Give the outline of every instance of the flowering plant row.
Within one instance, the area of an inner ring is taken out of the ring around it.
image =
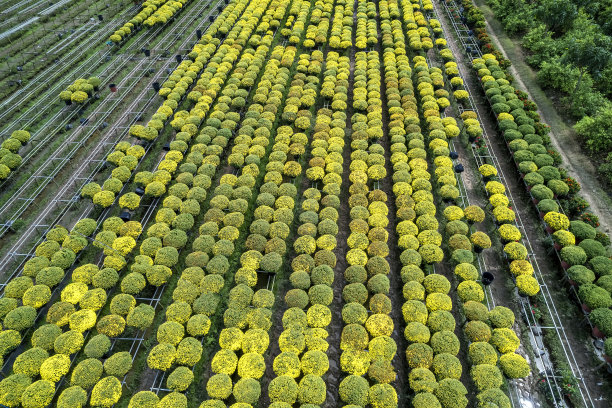
[[[350,234],[347,239],[348,250],[346,257],[348,268],[344,271],[345,283],[342,294],[345,305],[343,309],[344,326],[341,337],[340,367],[348,376],[340,383],[340,396],[346,403],[364,406],[369,403],[374,407],[397,406],[397,392],[390,383],[395,381],[396,373],[391,363],[397,351],[397,346],[391,336],[395,326],[390,316],[392,305],[389,297],[390,283],[389,278],[390,266],[386,258],[389,254],[387,226],[389,222],[388,215],[387,196],[377,185],[386,175],[384,146],[376,142],[382,135],[381,74],[379,53],[372,52],[358,52],[355,56],[353,108],[351,142],[351,157],[349,179]]]
[[[529,365],[524,358],[514,352],[520,343],[517,336],[511,328],[514,322],[514,314],[507,308],[499,306],[489,312],[483,302],[485,296],[480,284],[475,281],[479,278],[479,273],[473,262],[472,249],[479,252],[491,246],[491,241],[487,235],[478,231],[472,233],[468,240],[467,234],[471,228],[463,221],[464,217],[470,225],[484,220],[485,214],[479,207],[469,206],[464,209],[451,205],[444,210],[446,233],[450,235],[449,247],[452,251],[452,258],[455,265],[455,274],[461,280],[456,289],[468,320],[464,328],[464,332],[471,343],[469,349],[472,379],[479,390],[478,401],[483,404],[492,399],[509,404],[508,398],[499,388],[502,382],[500,371],[497,367],[498,357],[493,346],[497,347],[502,356],[499,360],[499,366],[509,378],[526,377],[529,373]],[[493,176],[497,173],[494,167],[487,165],[480,167],[480,172],[486,177]],[[455,72],[449,69],[447,64],[446,77],[452,76]],[[468,402],[464,400],[463,407]]]
[[[142,5],[142,10],[120,28],[110,35],[109,40],[113,43],[120,43],[135,33],[142,26],[149,28],[159,24],[160,25],[165,24],[175,16],[185,5],[190,0],[146,0]]]
[[[314,7],[311,12],[309,25],[306,30],[303,46],[307,48],[312,48],[316,46],[320,46],[326,43],[327,39],[330,22],[331,11],[335,1],[333,0],[324,0],[315,2]]]
[[[78,222],[70,232],[64,227],[56,226],[47,233],[46,240],[37,246],[35,250],[35,256],[27,261],[19,276],[9,281],[4,289],[4,295],[0,300],[0,317],[2,321],[3,330],[0,334],[2,358],[23,342],[21,334],[35,325],[38,311],[51,301],[53,289],[64,280],[65,272],[71,268],[79,253],[89,244],[85,237],[92,234],[97,226],[95,220],[85,219]],[[8,396],[5,401],[11,402],[15,396]],[[23,372],[17,367],[16,373]]]
[[[293,1],[289,11],[289,15],[285,23],[285,28],[281,29],[281,34],[288,39],[289,43],[293,45],[298,45],[303,35],[305,26],[310,16],[311,2],[307,0]]]
[[[137,30],[145,20],[149,18],[158,8],[169,0],[147,0],[141,4],[141,10],[131,19],[128,22],[124,23],[122,27],[114,32],[108,39],[114,43],[120,43],[122,40],[127,38]]]
[[[556,243],[556,249],[565,269],[575,266],[582,266],[593,259],[596,266],[601,258],[601,270],[612,270],[612,262],[605,259],[605,247],[599,242],[594,240],[595,236],[581,235],[582,239],[587,238],[578,245],[575,235],[570,231],[571,223],[573,231],[580,233],[584,223],[578,219],[571,222],[566,215],[559,213],[559,205],[552,199],[569,194],[569,186],[562,180],[561,173],[555,165],[555,160],[546,141],[546,129],[538,125],[536,116],[523,110],[524,102],[519,100],[496,59],[491,54],[485,54],[482,59],[473,60],[474,69],[479,69],[479,75],[487,96],[492,105],[492,109],[497,113],[500,126],[512,155],[532,197],[541,212],[548,231]],[[594,291],[592,306],[598,307],[602,305],[607,308],[612,306],[612,299],[606,291],[588,285],[583,291],[584,296]],[[583,230],[588,230],[587,234],[595,230],[586,226]],[[581,273],[574,268],[573,272]]]
[[[517,287],[521,293],[531,296],[536,295],[539,291],[539,284],[533,276],[533,268],[528,258],[527,248],[520,242],[522,236],[515,224],[516,216],[513,210],[509,205],[509,200],[506,194],[506,188],[497,177],[497,170],[491,164],[485,164],[478,169],[481,174],[485,183],[485,190],[489,198],[489,202],[493,209],[492,214],[498,227],[498,231],[504,243],[504,254],[510,263],[510,270],[513,272]],[[470,138],[474,140],[482,135],[482,129],[474,111],[464,111],[461,115],[463,126]],[[452,83],[455,78],[460,78],[451,51],[444,47],[441,52],[447,50],[446,56],[445,73]]]
[[[259,276],[263,273],[268,275],[278,273],[283,264],[283,257],[287,250],[285,241],[288,237],[293,220],[297,190],[293,184],[285,182],[285,177],[291,178],[301,173],[301,165],[290,159],[293,154],[299,156],[306,147],[298,148],[295,144],[302,144],[302,139],[296,138],[291,145],[291,126],[282,126],[277,129],[276,136],[271,139],[272,129],[267,133],[273,144],[269,155],[261,157],[262,164],[267,161],[263,184],[255,201],[258,206],[253,213],[254,219],[249,228],[250,232],[245,244],[247,251],[240,256],[241,268],[235,272],[236,287],[231,291],[244,292],[257,285]],[[267,351],[270,341],[267,333],[272,324],[270,308],[274,305],[274,295],[270,291],[261,289],[252,299],[252,304],[256,309],[247,309],[251,304],[247,297],[244,304],[231,301],[224,315],[225,328],[221,333],[219,343],[222,349],[212,359],[212,369],[215,375],[210,378],[206,386],[210,399],[204,405],[227,399],[233,394],[237,401],[247,404],[254,404],[258,401],[261,391],[259,380],[264,374],[266,363],[262,355]],[[249,108],[255,113],[262,110],[272,123],[284,114],[275,106],[286,97],[288,104],[291,97],[299,98],[300,79],[295,78],[288,92],[284,91],[290,78],[288,67],[280,67],[283,61],[294,61],[295,48],[278,47],[273,56],[270,74],[275,74],[269,81],[263,81],[255,94],[268,97],[260,100],[266,105],[254,104]],[[247,347],[244,342],[257,334],[257,347]],[[308,67],[308,55],[302,55],[297,65]],[[231,377],[237,373],[238,382],[233,385]],[[237,336],[242,338],[242,349],[235,340]],[[242,129],[249,131],[250,125],[245,122]],[[266,293],[266,301],[262,304],[261,295]],[[291,169],[290,163],[296,164],[297,168]],[[298,96],[291,96],[293,92],[298,92]]]
[[[472,264],[473,258],[467,250],[471,251],[470,241],[479,249],[490,247],[491,243],[487,236],[480,232],[473,233],[469,241],[465,236],[469,230],[468,225],[461,220],[465,217],[470,224],[484,220],[484,212],[478,207],[470,206],[463,209],[456,207],[447,207],[444,211],[447,233],[452,235],[450,244],[454,251],[452,258],[456,262],[455,273],[461,281],[456,289],[463,304],[465,314],[468,320],[464,330],[471,342],[469,352],[472,365],[472,378],[481,392],[478,397],[481,404],[491,400],[504,401],[509,405],[509,400],[499,388],[501,381],[498,370],[492,367],[499,361],[493,345],[503,354],[498,363],[508,378],[520,378],[529,375],[529,366],[525,359],[514,352],[521,342],[511,328],[514,323],[514,314],[507,308],[499,306],[490,311],[482,304],[484,293],[476,280],[479,276],[477,268]],[[496,176],[498,172],[493,166],[486,164],[478,169],[486,180]],[[454,66],[447,63],[446,77],[458,78]],[[443,46],[441,51],[448,50],[444,59],[452,61],[452,52]],[[452,244],[460,242],[460,235],[468,245],[462,248]]]
[[[293,287],[285,296],[285,302],[289,308],[284,314],[282,322],[284,330],[279,337],[278,342],[281,353],[274,358],[273,367],[276,376],[268,385],[268,397],[276,404],[293,404],[297,401],[303,404],[322,404],[326,398],[327,387],[322,377],[330,367],[326,353],[328,345],[326,340],[328,336],[327,327],[331,321],[330,305],[333,299],[333,268],[336,264],[336,257],[333,251],[336,246],[337,218],[339,203],[335,188],[339,191],[336,178],[331,184],[326,174],[336,174],[337,166],[331,166],[334,149],[341,149],[344,142],[337,128],[334,138],[330,135],[332,114],[328,109],[322,109],[317,112],[315,125],[306,129],[307,135],[312,133],[312,141],[307,148],[312,154],[305,174],[316,184],[321,175],[324,180],[323,191],[314,187],[304,190],[301,206],[298,210],[300,225],[298,229],[298,237],[294,243],[294,249],[297,256],[293,259],[290,280]],[[338,55],[328,53],[326,69],[338,68]],[[335,75],[326,74],[323,81],[329,86],[335,79]],[[322,62],[323,54],[316,51],[310,55]],[[346,68],[346,61],[342,60],[342,64]],[[297,74],[294,81],[299,80]]]
[[[353,20],[354,2],[346,1],[336,1],[336,5],[334,9],[334,14],[332,18],[331,28],[329,42],[329,46],[336,49],[346,49],[352,46],[352,32]]]
[[[427,161],[428,156],[427,147],[434,157],[437,192],[443,199],[451,201],[458,197],[452,172],[452,163],[448,156],[447,138],[452,137],[452,121],[440,119],[440,107],[444,108],[446,95],[439,91],[443,88],[438,71],[428,68],[424,58],[416,56],[414,60],[414,70],[410,68],[407,59],[398,60],[399,65],[405,68],[406,80],[400,83],[399,90],[407,94],[404,121],[407,134],[405,138],[410,150],[394,164],[394,178],[405,174],[411,181],[411,195],[396,197],[396,202],[403,202],[404,206],[398,206],[398,218],[403,220],[397,225],[400,238],[406,247],[401,259],[404,266],[402,270],[403,290],[405,302],[402,309],[406,324],[405,335],[410,344],[406,350],[406,358],[412,370],[409,377],[409,385],[416,394],[413,400],[414,407],[437,406],[465,406],[467,389],[458,381],[464,369],[456,356],[459,352],[459,341],[453,332],[456,324],[451,312],[452,302],[448,294],[451,286],[447,278],[436,273],[424,274],[421,264],[435,264],[443,260],[442,236],[438,231],[437,210],[433,200],[433,187]],[[417,107],[422,113],[422,117],[429,128],[427,138],[422,135]]]
[[[253,163],[247,163],[240,177],[228,173],[223,176],[210,201],[211,207],[204,216],[204,223],[200,227],[200,237],[193,242],[193,252],[186,257],[187,266],[173,295],[175,302],[170,306],[187,313],[192,311],[198,314],[180,322],[173,321],[172,316],[166,316],[167,320],[158,330],[158,344],[149,352],[148,362],[150,367],[166,371],[172,367],[174,362],[183,365],[178,358],[173,360],[172,348],[176,345],[176,338],[165,336],[171,332],[185,333],[176,323],[185,323],[190,337],[181,340],[176,349],[178,354],[184,341],[196,345],[199,351],[187,365],[194,365],[200,358],[202,347],[195,338],[206,334],[210,325],[208,317],[215,313],[225,281],[222,276],[229,270],[229,257],[234,253],[234,243],[239,237],[244,218],[259,169],[257,165],[265,150],[253,149],[267,145],[268,141],[263,135],[265,130],[269,134],[274,118],[274,113],[263,114],[252,105],[235,140],[234,154],[241,154],[250,158]],[[248,286],[240,285],[230,292],[230,297],[237,299],[224,314],[224,321],[228,327],[243,327],[246,323],[246,309],[250,304],[247,291],[252,291]],[[193,380],[193,373],[187,367],[177,367],[168,378],[168,386],[173,392],[165,396],[159,403],[186,405],[187,399],[181,392],[187,389]],[[270,313],[263,310],[271,305],[269,296],[260,291],[255,294],[253,306],[263,301],[262,311],[253,313],[251,322],[252,328],[260,330],[269,328],[271,324],[269,320]],[[274,50],[272,62],[268,64],[257,93],[265,89],[267,93],[272,85],[269,81],[278,72],[277,81],[285,81],[286,72],[278,69],[278,62],[282,54],[282,48]],[[205,127],[200,135],[210,140],[213,131],[218,133],[224,129],[215,130],[231,112],[225,112],[223,105],[220,101],[215,106]],[[132,404],[157,399],[156,395],[149,392],[141,392],[132,397]],[[265,56],[268,52],[269,39],[265,39],[254,54]],[[253,55],[246,51],[236,66],[240,66]],[[224,92],[231,88],[232,79],[241,74],[239,69],[234,71]],[[218,167],[220,161],[219,157],[209,162],[208,166]],[[268,11],[277,9],[277,2],[271,2]],[[189,327],[192,319],[197,320],[197,326]],[[244,385],[250,388],[253,384],[247,381]],[[261,134],[251,140],[253,133]],[[236,149],[243,144],[247,149]],[[259,4],[253,3],[251,7],[259,7]],[[221,154],[223,150],[218,150],[216,154]],[[251,13],[248,8],[244,14]],[[204,270],[209,273],[205,277]],[[246,296],[246,304],[242,304]]]
[[[139,161],[145,156],[145,150],[140,144],[131,144],[126,141],[121,141],[115,146],[114,151],[107,155],[106,161],[116,166],[112,171],[110,177],[101,185],[95,182],[86,183],[81,190],[81,197],[86,197],[92,200],[93,203],[103,208],[111,206],[115,201],[116,194],[123,190],[124,184],[128,182],[132,177],[132,173],[138,165]],[[166,174],[160,172],[157,177],[164,179]]]
[[[79,104],[83,104],[93,95],[94,91],[97,91],[102,81],[97,77],[91,77],[88,79],[84,79],[80,78],[75,81],[59,94],[60,99],[69,105],[73,102]]]
[[[406,348],[406,358],[411,369],[409,383],[416,396],[412,399],[415,405],[423,398],[432,399],[431,407],[439,403],[433,393],[436,388],[440,390],[449,388],[438,387],[434,373],[430,369],[433,362],[433,350],[430,346],[430,329],[426,327],[428,313],[425,298],[425,292],[421,284],[425,276],[420,267],[425,256],[427,265],[442,261],[441,238],[437,232],[438,224],[434,216],[436,211],[431,192],[430,174],[427,169],[424,139],[420,129],[417,103],[411,78],[412,72],[406,53],[406,46],[402,28],[402,22],[409,28],[416,27],[410,1],[402,4],[402,20],[393,20],[389,25],[388,16],[400,14],[397,3],[389,1],[388,10],[381,4],[381,27],[387,35],[383,35],[385,78],[389,111],[389,129],[393,186],[396,208],[398,245],[403,251],[399,257],[403,267],[401,271],[402,280],[405,284],[403,291],[406,302],[401,306],[406,326],[404,335],[411,344]],[[452,344],[450,350],[436,360],[436,368],[441,369],[440,374],[448,379],[439,378],[447,384],[457,373],[461,374],[461,367],[453,354],[459,352],[452,350]],[[428,305],[445,321],[454,327],[454,319],[443,319],[451,306],[450,298],[444,293],[432,293],[428,298]],[[439,275],[431,275],[430,280],[445,279]],[[454,334],[449,332],[450,337],[441,342],[452,342]],[[414,49],[418,39],[413,37],[411,41]],[[428,382],[436,385],[429,388],[423,386]],[[442,330],[438,324],[436,331]]]
[[[249,33],[254,29],[251,25],[237,27],[229,32],[225,31],[227,38],[221,43],[220,39],[214,37],[221,27],[227,27],[231,28],[239,17],[241,22],[252,15],[252,11],[242,15],[248,3],[243,0],[239,0],[230,4],[219,16],[203,36],[199,43],[195,45],[189,55],[190,59],[183,60],[163,84],[158,93],[166,99],[153,116],[146,126],[138,125],[130,127],[130,135],[145,141],[151,141],[155,139],[167,120],[169,120],[174,129],[194,135],[209,109],[211,104],[220,91],[229,71],[233,66],[232,62],[237,58],[249,37],[238,36],[242,30]],[[186,95],[189,102],[196,103],[190,112],[174,112]],[[189,95],[187,91],[195,81],[195,85]],[[228,122],[225,127],[232,128],[236,126]],[[181,141],[182,134],[178,134],[176,140]],[[217,50],[221,50],[221,54],[217,54]]]
[[[19,150],[29,141],[31,136],[29,132],[24,130],[17,130],[12,132],[11,136],[4,140],[0,146],[0,181],[8,178],[12,171],[21,165],[22,161],[22,158],[19,154]]]
[[[490,54],[485,54],[482,59],[474,59],[473,64],[475,69],[479,69],[478,73],[492,108],[498,115],[498,120],[508,147],[535,205],[545,223],[547,232],[555,243],[554,248],[571,283],[578,287],[578,296],[586,311],[597,310],[592,319],[595,326],[602,325],[605,332],[596,331],[598,336],[612,336],[612,324],[607,324],[607,318],[612,317],[612,299],[609,288],[608,277],[612,271],[612,261],[607,257],[606,240],[598,236],[598,231],[592,226],[583,221],[582,211],[572,220],[562,213],[556,197],[573,197],[578,191],[566,183],[570,178],[563,179],[566,170],[557,166],[558,161],[547,135],[547,129],[539,121],[539,117],[527,108],[526,103],[516,97],[517,92],[507,79],[496,58]],[[508,113],[506,108],[515,109]]]
[[[374,2],[363,0],[357,0],[356,26],[355,35],[356,38],[354,46],[359,50],[364,50],[368,46],[372,46],[378,43],[377,35],[378,37],[377,23],[375,19],[376,15],[376,6]]]

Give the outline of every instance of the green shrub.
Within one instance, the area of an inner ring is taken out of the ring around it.
[[[577,221],[570,221],[570,225],[569,230],[571,233],[575,235],[576,239],[581,240],[590,239],[594,239],[596,235],[596,231],[593,227],[582,221],[575,220]]]
[[[587,256],[585,252],[581,247],[577,246],[566,246],[561,249],[560,253],[561,259],[567,263],[571,266],[578,265],[583,265],[587,260]]]
[[[102,375],[103,371],[103,365],[98,359],[90,358],[80,362],[73,370],[71,378],[71,385],[80,387],[84,389],[88,389],[94,386],[98,381]]]
[[[90,405],[94,406],[109,407],[115,404],[120,398],[122,394],[122,386],[120,381],[116,378],[112,376],[108,376],[99,381],[94,387],[91,394]]]
[[[226,374],[217,374],[210,377],[206,386],[209,397],[215,398],[223,400],[227,398],[231,395],[232,389],[232,382],[230,377]]]
[[[415,343],[408,346],[406,350],[406,358],[410,367],[414,369],[415,368],[429,368],[433,361],[433,351],[429,345],[421,343]]]
[[[463,311],[467,319],[470,320],[487,321],[489,312],[485,305],[479,302],[472,301],[468,301],[463,304]]]
[[[23,392],[30,386],[31,382],[30,377],[24,374],[13,374],[0,381],[0,403],[9,406],[14,407],[19,406]]]
[[[33,333],[31,341],[32,346],[41,348],[45,350],[52,350],[55,340],[62,332],[61,328],[54,324],[46,324],[41,326]],[[0,333],[0,351],[4,354],[12,348],[6,348],[14,343],[16,345],[20,343],[21,339],[18,332],[14,331],[4,331]]]
[[[370,388],[369,395],[369,400],[372,408],[396,407],[398,402],[396,390],[389,384],[375,384]]]
[[[395,381],[397,375],[395,371],[393,366],[390,361],[382,360],[378,359],[373,361],[368,369],[368,377],[372,380],[380,384],[387,384]]]
[[[434,392],[434,394],[443,407],[448,408],[465,408],[468,403],[466,396],[467,390],[461,382],[455,379],[445,379],[440,382],[438,387]]]
[[[466,324],[464,328],[466,335],[470,341],[475,342],[481,341],[488,342],[491,337],[491,330],[489,326],[485,323],[481,321],[471,321]]]
[[[13,371],[17,374],[24,374],[30,377],[36,377],[39,373],[41,364],[49,357],[48,353],[43,348],[34,347],[18,355],[13,365]]]
[[[409,377],[409,381],[410,387],[413,391],[417,393],[422,392],[432,392],[436,389],[438,385],[436,379],[434,375],[429,369],[425,368],[415,368],[410,371]]]
[[[258,381],[252,378],[245,378],[241,379],[234,385],[233,394],[236,401],[240,403],[251,404],[256,404],[259,399],[261,392],[261,387]]]
[[[110,339],[106,335],[102,334],[98,334],[90,339],[84,349],[85,355],[91,358],[100,358],[110,350],[111,343]]]
[[[132,357],[129,352],[125,351],[115,353],[107,359],[104,363],[104,370],[106,374],[114,376],[121,379],[125,376],[132,366]]]
[[[479,403],[478,408],[487,408],[492,406],[502,408],[511,408],[512,405],[506,394],[498,388],[490,388],[478,394],[477,397]]]
[[[86,391],[80,387],[76,386],[72,386],[64,390],[60,395],[58,399],[57,406],[59,408],[80,408],[86,405],[88,397]]]
[[[451,313],[445,310],[437,310],[430,313],[427,320],[427,325],[432,332],[444,331],[454,331],[456,323],[454,318]]]
[[[13,330],[20,331],[31,327],[34,325],[37,313],[33,307],[29,306],[21,306],[8,312],[4,318],[3,323],[4,327],[9,330]]]
[[[603,245],[599,242],[593,239],[586,239],[579,243],[579,247],[583,249],[586,254],[588,260],[589,259],[599,256],[606,256],[606,250]]]
[[[431,338],[430,345],[433,350],[435,354],[448,353],[453,355],[457,355],[459,351],[459,341],[456,335],[451,331],[446,330],[442,330],[434,333]]]
[[[529,364],[527,362],[523,357],[517,354],[513,353],[508,353],[502,355],[499,362],[502,369],[505,375],[509,378],[515,379],[518,378],[523,378],[528,376],[530,372]]]
[[[182,392],[186,390],[191,384],[193,382],[194,376],[193,372],[187,367],[178,367],[168,376],[167,383],[168,388],[176,392]]]
[[[126,319],[126,323],[128,326],[135,327],[139,329],[144,329],[149,327],[152,323],[155,316],[154,310],[152,306],[141,303],[129,312]]]
[[[51,291],[49,287],[45,285],[34,285],[27,290],[24,294],[22,299],[24,306],[30,306],[35,308],[39,308],[45,305],[51,298]]]
[[[322,378],[311,374],[308,374],[303,377],[298,386],[298,399],[301,404],[321,404],[325,401],[326,395],[326,385]]]
[[[54,343],[54,348],[55,352],[63,354],[70,355],[80,351],[84,343],[84,338],[80,331],[71,330],[64,333],[57,337]]]
[[[298,385],[293,378],[286,376],[278,376],[270,381],[268,388],[268,393],[270,400],[274,403],[283,402],[289,404],[294,404],[298,397]]]
[[[471,376],[477,388],[481,391],[483,391],[494,388],[499,388],[503,382],[503,379],[500,370],[495,366],[487,364],[480,364],[472,367],[471,372]]]
[[[55,393],[55,385],[53,382],[46,380],[40,380],[33,383],[26,388],[21,396],[21,406],[25,408],[39,408],[44,407],[50,404]]]
[[[415,395],[412,401],[413,408],[442,408],[442,406],[434,394],[423,392],[424,393],[419,393]]]
[[[70,322],[70,318],[75,314],[75,306],[70,303],[66,302],[55,302],[49,309],[47,313],[46,320],[49,323],[53,323],[59,326],[63,326]],[[76,313],[79,313],[74,320],[81,320],[82,315],[88,313],[81,310]]]
[[[599,308],[609,308],[612,304],[612,298],[607,290],[604,289],[593,284],[585,284],[580,286],[578,294],[580,298],[589,308],[593,310]]]
[[[341,381],[339,388],[339,394],[342,401],[348,404],[354,404],[359,406],[363,406],[367,405],[368,401],[369,385],[366,379],[362,377],[353,375],[349,375]]]
[[[11,298],[17,299],[21,299],[27,290],[34,285],[31,278],[24,276],[20,276],[22,277],[17,277],[9,281],[6,286],[4,293],[6,297]],[[48,269],[47,267],[42,270]]]
[[[473,365],[487,364],[492,365],[497,365],[498,355],[496,351],[493,346],[486,342],[472,342],[469,347],[469,356],[472,361]]]
[[[513,326],[515,319],[514,313],[509,309],[503,306],[497,306],[491,310],[488,315],[489,320],[494,327],[499,328],[510,328]]]
[[[606,257],[600,256],[592,258],[589,262],[591,268],[597,276],[601,276],[608,275],[612,274],[612,260]]]
[[[152,408],[156,406],[159,401],[159,397],[155,393],[151,391],[140,391],[135,394],[131,399],[128,408]]]

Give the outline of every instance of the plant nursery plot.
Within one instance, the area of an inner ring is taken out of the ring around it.
[[[0,286],[0,404],[7,407],[244,408],[399,408],[608,407],[612,345],[612,268],[610,241],[568,170],[549,126],[515,77],[510,63],[488,38],[484,16],[471,0],[189,0],[150,0],[117,10],[113,23],[97,27],[107,39],[103,53],[120,65],[91,58],[92,70],[77,70],[53,90],[54,107],[40,114],[42,121],[68,120],[65,136],[71,150],[40,137],[43,128],[9,122],[0,150],[0,182],[9,187],[0,194],[0,258],[4,284]],[[28,173],[39,161],[45,166]]]

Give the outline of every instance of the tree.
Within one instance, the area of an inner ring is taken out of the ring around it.
[[[582,31],[580,37],[571,36],[567,41],[566,48],[567,50],[563,58],[564,62],[568,62],[574,65],[579,69],[580,75],[572,93],[575,94],[581,84],[584,74],[587,72],[594,76],[598,76],[612,61],[612,39],[608,36],[602,35],[598,32],[587,31],[586,35]],[[569,2],[558,2],[558,4],[572,4]]]
[[[574,128],[579,136],[583,138],[586,142],[587,147],[593,152],[602,151],[610,151],[612,148],[612,107],[605,107],[593,116],[584,116],[581,120],[577,122]]]
[[[549,29],[559,35],[567,31],[572,28],[574,21],[578,15],[578,11],[576,5],[570,1],[548,0],[544,0],[536,10],[536,17],[546,24]]]

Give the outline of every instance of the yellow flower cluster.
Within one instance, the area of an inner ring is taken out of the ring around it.
[[[544,215],[544,220],[548,226],[550,226],[554,231],[565,230],[569,229],[570,223],[568,217],[563,214],[559,213],[555,211],[551,211]]]

